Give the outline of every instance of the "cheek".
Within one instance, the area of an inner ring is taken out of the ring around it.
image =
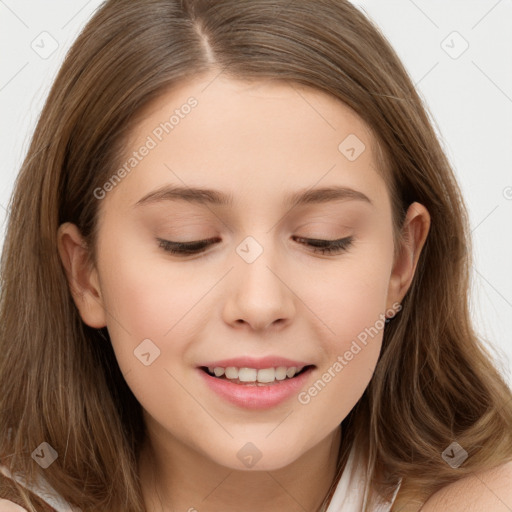
[[[132,378],[139,374],[144,385],[145,368],[137,358],[137,354],[150,352],[152,362],[154,352],[157,356],[151,364],[150,369],[179,367],[186,359],[187,348],[191,339],[199,338],[206,321],[205,315],[215,307],[207,293],[218,282],[218,274],[210,272],[195,273],[186,263],[172,262],[163,254],[158,253],[159,249],[156,243],[152,246],[126,236],[123,240],[107,241],[103,247],[100,274],[103,275],[101,285],[107,316],[108,329],[117,360],[124,374],[132,371]]]
[[[145,338],[149,338],[164,328],[155,323],[155,311],[167,307],[169,311],[174,307],[172,303],[166,304],[161,295],[162,282],[156,288],[151,270],[147,264],[146,257],[138,245],[132,242],[126,237],[116,236],[118,230],[105,228],[103,237],[98,246],[102,299],[106,312],[108,329],[115,349],[128,351],[134,342],[140,342]]]
[[[117,361],[127,383],[139,402],[147,409],[154,412],[180,409],[185,414],[197,413],[195,406],[187,397],[179,383],[184,381],[181,369],[189,339],[200,324],[194,307],[213,283],[206,283],[187,274],[178,266],[173,267],[162,257],[162,263],[155,263],[155,258],[136,250],[129,253],[130,257],[121,258],[122,251],[109,248],[103,261],[103,269],[116,268],[115,273],[107,273],[102,282],[105,306],[109,313],[107,318],[108,330]],[[179,418],[167,418],[171,428],[180,428]]]
[[[308,414],[322,418],[325,423],[335,425],[342,421],[362,396],[372,377],[380,354],[385,318],[386,279],[381,275],[375,275],[371,272],[360,274],[354,271],[345,276],[342,287],[336,286],[329,289],[330,297],[311,297],[312,303],[326,305],[321,313],[323,323],[330,326],[322,340],[325,357],[314,381],[298,395],[298,401]]]
[[[304,287],[301,297],[325,326],[329,346],[338,351],[343,350],[348,340],[355,338],[365,329],[372,327],[385,311],[391,266],[391,250],[387,251],[381,247],[371,247],[361,248],[357,253],[347,254],[338,262],[329,264],[326,271],[318,266],[318,271],[310,272],[308,279],[308,286]]]
[[[312,388],[307,389],[298,402],[306,404],[313,400],[317,403],[312,409],[318,407],[324,409],[330,404],[335,404],[330,414],[334,420],[347,414],[363,393],[373,374],[380,352],[385,321],[387,289],[392,262],[392,246],[368,243],[366,247],[359,247],[357,254],[347,254],[339,264],[331,265],[327,273],[318,272],[315,278],[307,289],[306,302],[316,314],[324,335],[319,337],[326,357],[320,369],[318,379]]]

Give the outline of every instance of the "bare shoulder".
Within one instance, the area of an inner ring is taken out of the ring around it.
[[[27,512],[26,509],[16,504],[11,501],[3,499],[0,499],[0,512]]]
[[[450,510],[450,512],[476,512],[484,510],[492,510],[492,512],[510,512],[512,508],[512,461],[491,469],[477,472],[449,485],[432,495],[420,510],[424,512],[433,512],[441,510]]]

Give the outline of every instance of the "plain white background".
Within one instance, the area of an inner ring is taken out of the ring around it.
[[[378,25],[402,59],[428,108],[441,141],[455,170],[469,210],[474,244],[474,263],[472,269],[472,314],[480,336],[495,348],[498,367],[511,385],[512,333],[512,55],[512,0],[353,0]],[[54,77],[67,51],[80,30],[101,2],[97,0],[0,0],[0,47],[3,51],[0,69],[0,134],[2,161],[0,173],[0,239],[3,244],[8,205],[15,178],[29,143],[30,137]]]

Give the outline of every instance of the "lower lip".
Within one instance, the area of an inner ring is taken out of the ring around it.
[[[277,406],[291,397],[298,394],[299,391],[309,377],[315,367],[310,367],[298,376],[291,379],[287,378],[281,381],[275,381],[271,384],[261,386],[255,385],[231,383],[229,380],[213,377],[201,369],[197,369],[209,387],[216,393],[224,399],[237,406],[248,409],[268,409]]]

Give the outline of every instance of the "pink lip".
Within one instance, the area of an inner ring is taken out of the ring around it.
[[[286,367],[288,368],[293,367],[301,368],[309,365],[312,363],[306,362],[296,361],[285,358],[270,356],[259,358],[245,357],[226,359],[213,362],[208,362],[199,366],[210,367],[220,367],[225,368],[229,367],[263,369],[269,368]]]
[[[212,376],[202,369],[198,368],[197,370],[209,388],[225,400],[239,407],[247,409],[259,410],[272,408],[298,394],[301,388],[303,388],[311,373],[316,367],[310,366],[301,374],[293,378],[258,386],[258,385],[251,383],[238,384],[230,381]],[[303,363],[283,364],[280,363],[276,365],[266,362],[263,364],[261,360],[257,362],[263,365],[256,368],[267,368],[277,366],[307,366]],[[254,367],[254,361],[250,364],[240,364],[240,359],[230,361],[227,366]],[[221,362],[216,362],[215,365],[224,367],[225,360]],[[237,361],[235,364],[231,362]]]

